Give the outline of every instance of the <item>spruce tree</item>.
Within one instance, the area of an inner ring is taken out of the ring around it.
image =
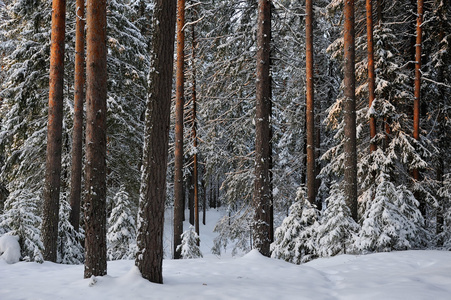
[[[72,224],[69,219],[71,209],[70,205],[65,196],[67,196],[64,193],[60,202],[59,215],[58,234],[57,249],[58,253],[57,262],[64,264],[82,264],[84,261],[84,248],[82,244],[81,244],[84,239],[84,233],[82,229],[76,230]]]
[[[317,240],[318,248],[317,252],[318,256],[323,257],[334,256],[340,254],[353,253],[355,250],[353,246],[354,241],[361,227],[353,219],[350,209],[345,200],[344,192],[337,183],[331,185],[330,195],[326,200],[326,207],[321,217],[320,224],[317,230]]]
[[[123,186],[115,196],[113,200],[113,208],[110,217],[108,218],[107,245],[107,256],[108,260],[128,259],[132,259],[135,257],[136,247],[136,231],[134,215],[131,210],[132,204],[129,198],[129,195]]]
[[[271,245],[271,257],[280,259],[297,264],[308,262],[318,256],[318,247],[316,243],[316,236],[319,224],[318,222],[319,216],[318,210],[307,200],[305,189],[302,187],[298,189],[298,194],[296,202],[291,205],[289,215],[283,221],[280,227],[275,230],[275,240]]]
[[[181,244],[178,246],[177,251],[179,251],[183,259],[188,259],[199,258],[203,257],[202,252],[201,252],[199,247],[200,239],[196,232],[194,227],[190,225],[190,228],[183,233],[181,237]]]
[[[19,243],[21,247],[21,254],[24,260],[29,261],[33,261],[42,263],[44,260],[43,253],[44,247],[41,238],[41,231],[40,227],[42,220],[38,215],[38,198],[35,193],[24,187],[22,189],[14,191],[9,197],[5,203],[4,215],[0,215],[0,231],[12,235],[19,236]]]

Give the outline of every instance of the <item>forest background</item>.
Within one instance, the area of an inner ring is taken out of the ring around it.
[[[416,62],[418,3],[412,0],[373,1],[375,86],[374,99],[369,106],[367,21],[364,1],[355,1],[356,159],[358,216],[354,218],[345,200],[344,181],[345,114],[343,110],[345,95],[344,74],[343,1],[315,1],[313,8],[315,163],[315,201],[308,201],[306,114],[307,69],[306,65],[305,2],[271,0],[271,138],[271,187],[274,233],[271,255],[296,263],[341,253],[359,253],[424,248],[451,249],[451,182],[450,155],[451,33],[451,7],[446,0],[425,1],[421,27],[421,62]],[[190,223],[200,222],[194,203],[203,209],[224,207],[228,214],[216,224],[217,237],[213,251],[218,254],[229,243],[234,243],[236,250],[249,251],[253,245],[254,211],[253,198],[254,188],[257,45],[257,1],[211,1],[187,1],[186,10],[184,76],[184,125],[183,202],[190,209]],[[49,84],[51,18],[51,1],[6,0],[1,3],[0,144],[0,233],[19,235],[24,260],[42,261],[44,248],[41,238],[41,225],[43,216]],[[107,68],[108,72],[106,174],[107,253],[109,259],[133,258],[137,249],[136,240],[148,82],[147,78],[151,64],[153,1],[112,0],[107,2]],[[62,159],[57,262],[65,263],[83,263],[84,218],[82,214],[79,229],[70,222],[70,188],[72,136],[74,126],[75,20],[75,3],[68,1],[66,23],[62,137]],[[166,205],[170,209],[174,202],[175,105],[172,105]],[[414,133],[415,65],[421,66],[420,130],[417,138]],[[198,180],[194,180],[193,155],[198,159]],[[376,125],[376,136],[370,133],[372,118]],[[171,258],[175,252],[173,248],[166,256]]]

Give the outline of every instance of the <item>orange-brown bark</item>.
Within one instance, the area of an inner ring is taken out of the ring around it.
[[[183,219],[184,209],[183,178],[183,162],[184,154],[183,152],[184,116],[184,51],[185,37],[183,28],[185,23],[185,0],[177,0],[177,50],[176,73],[176,92],[175,115],[175,147],[174,178],[174,258],[177,259],[181,258],[180,251],[177,251],[177,246],[182,244],[181,236],[183,232]]]
[[[87,47],[86,70],[86,82],[87,86],[86,93],[87,116],[86,137],[86,151],[85,186],[86,190],[84,215],[85,219],[85,263],[84,278],[107,275],[106,252],[106,181],[106,132],[107,66],[106,29],[107,25],[106,14],[106,0],[87,0],[87,33],[86,37]]]
[[[372,0],[366,0],[366,8],[367,30],[367,41],[368,63],[368,79],[369,101],[370,108],[375,98],[375,82],[374,59],[373,36],[373,19],[372,10],[373,12]],[[374,116],[370,116],[369,124],[370,126],[370,137],[372,141],[376,135],[376,120]],[[370,151],[374,151],[378,148],[376,144],[373,140],[370,144]]]
[[[77,232],[79,229],[80,210],[81,194],[82,166],[82,150],[83,128],[83,106],[85,95],[84,91],[85,79],[85,73],[84,62],[85,58],[84,43],[85,39],[84,36],[85,20],[84,22],[85,15],[84,0],[76,0],[76,31],[75,58],[74,103],[74,121],[72,141],[71,183],[70,200],[71,211],[69,219],[72,225]]]
[[[315,132],[314,109],[314,72],[313,43],[313,0],[306,0],[306,125],[307,143],[306,147],[307,157],[307,186],[308,200],[311,204],[315,203],[316,194],[315,183]]]
[[[66,4],[66,0],[54,0],[52,4],[52,23],[50,65],[49,104],[48,117],[47,150],[44,195],[43,220],[42,228],[44,249],[44,259],[55,262],[57,258],[57,247],[59,208],[60,183],[61,167],[62,138],[63,102],[63,91],[65,35],[65,24]]]
[[[420,120],[420,111],[421,89],[421,62],[422,40],[422,32],[423,14],[423,10],[424,0],[418,0],[417,5],[417,19],[416,34],[415,57],[415,73],[414,102],[413,125],[413,137],[417,140],[419,140]],[[413,172],[413,176],[415,180],[419,180],[419,170],[414,168]]]

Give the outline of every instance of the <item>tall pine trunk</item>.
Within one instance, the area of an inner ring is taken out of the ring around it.
[[[368,80],[369,102],[370,109],[375,98],[375,81],[374,60],[373,37],[373,9],[372,0],[366,0],[366,8],[367,30],[367,43],[368,65]],[[370,136],[371,140],[370,147],[370,151],[374,151],[377,149],[377,145],[373,140],[376,135],[376,119],[372,114],[369,121],[370,129]]]
[[[256,92],[256,113],[255,122],[256,126],[255,159],[255,173],[254,192],[253,199],[255,212],[253,234],[253,241],[254,247],[262,254],[266,256],[270,256],[270,200],[271,196],[269,167],[270,163],[270,144],[268,139],[270,136],[270,107],[271,103],[270,74],[270,52],[271,30],[271,13],[269,0],[258,0],[257,51],[257,69]]]
[[[106,129],[107,91],[106,28],[107,24],[106,15],[106,0],[87,0],[87,36],[86,81],[87,87],[86,91],[87,111],[86,144],[86,170],[85,181],[86,193],[84,209],[85,223],[85,266],[84,277],[89,278],[93,276],[102,276],[107,274],[106,247]]]
[[[415,73],[414,96],[414,101],[413,124],[413,135],[414,139],[419,140],[420,120],[420,109],[421,87],[421,62],[422,40],[422,34],[423,12],[423,0],[418,0],[417,5],[417,13],[416,32],[415,55]],[[420,178],[419,171],[416,167],[413,171],[413,177],[417,182]]]
[[[345,20],[344,27],[344,100],[343,108],[344,120],[344,136],[345,134],[344,149],[345,156],[344,163],[344,191],[346,202],[351,212],[352,218],[357,222],[357,164],[356,141],[356,109],[355,86],[355,31],[354,4],[354,0],[345,0],[344,9],[344,16]]]
[[[138,222],[138,234],[137,238],[138,250],[135,263],[144,278],[155,283],[163,283],[162,269],[163,255],[163,240],[164,212],[166,196],[166,173],[167,169],[171,92],[173,68],[174,41],[176,17],[176,0],[156,0],[154,9],[152,42],[151,49],[151,66],[150,71],[145,126],[145,136],[143,158],[143,171],[140,196]]]
[[[63,103],[64,52],[65,46],[65,24],[66,4],[66,0],[54,0],[52,4],[52,25],[51,40],[50,71],[48,121],[47,146],[46,166],[44,192],[44,199],[43,216],[42,233],[44,249],[44,259],[49,261],[56,262],[59,212],[59,203],[61,167],[62,139]]]
[[[184,154],[183,148],[184,130],[183,128],[184,122],[184,51],[185,37],[183,28],[185,23],[185,0],[177,0],[177,51],[176,74],[176,93],[175,116],[175,152],[174,175],[174,259],[181,259],[181,252],[176,250],[182,241],[181,236],[183,232],[183,200],[183,166]]]
[[[315,203],[316,194],[315,183],[316,172],[315,171],[315,130],[314,107],[314,69],[313,46],[313,0],[306,0],[306,125],[307,143],[306,147],[307,157],[307,192],[308,200],[311,204]]]
[[[84,0],[76,0],[76,33],[75,56],[74,105],[74,121],[72,143],[71,181],[70,202],[71,209],[70,216],[70,222],[77,232],[79,229],[80,210],[81,196],[82,164],[82,150],[83,128],[83,105],[85,96],[84,89],[85,82],[84,63],[85,57],[84,44],[85,38],[84,40],[85,15]]]
[[[193,171],[194,205],[195,232],[199,235],[200,231],[199,224],[200,223],[199,216],[199,198],[198,175],[198,166],[197,143],[197,117],[196,115],[197,111],[196,86],[195,53],[196,43],[194,27],[196,25],[192,25],[192,77],[192,126],[192,133],[194,153],[193,156]]]

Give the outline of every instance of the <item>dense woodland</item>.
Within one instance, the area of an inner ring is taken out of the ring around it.
[[[110,0],[44,1],[0,0],[0,66],[0,234],[19,235],[23,259],[40,262],[47,260],[69,264],[85,263],[85,277],[106,274],[106,260],[134,259],[144,278],[162,283],[161,259],[199,257],[197,245],[203,241],[198,222],[208,222],[208,209],[224,209],[224,217],[216,224],[217,238],[212,252],[220,254],[226,245],[234,244],[234,252],[258,249],[262,254],[299,264],[317,258],[346,253],[362,253],[427,248],[451,250],[451,3],[447,0],[316,0],[192,0]],[[162,250],[162,224],[165,210],[173,210],[174,226],[173,248]],[[185,212],[193,228],[182,228]]]

